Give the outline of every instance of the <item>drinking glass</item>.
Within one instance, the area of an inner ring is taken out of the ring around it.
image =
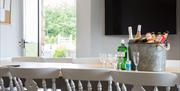
[[[113,59],[113,54],[108,53],[107,56],[106,62],[107,61],[106,63],[108,64],[106,64],[108,68],[111,68],[112,67]]]
[[[138,68],[139,60],[139,52],[133,52],[133,61],[135,65],[135,71],[138,71],[137,66]]]
[[[104,67],[106,67],[106,54],[104,53],[100,53],[99,55],[99,59],[103,66]]]
[[[118,60],[117,62],[118,55],[116,54],[114,54],[113,57],[113,64],[112,62],[113,69],[117,69],[117,64]]]
[[[115,54],[111,53],[113,54],[108,54],[107,57],[107,66],[111,68],[116,69],[117,65],[117,54]]]

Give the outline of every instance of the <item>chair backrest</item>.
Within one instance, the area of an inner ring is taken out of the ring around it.
[[[88,91],[92,91],[92,87],[90,81],[98,81],[97,89],[98,91],[102,91],[102,86],[100,81],[109,81],[108,89],[113,89],[112,88],[112,79],[110,75],[110,70],[104,69],[74,69],[66,68],[62,68],[61,70],[63,77],[66,81],[68,91],[75,91],[75,86],[73,80],[79,80],[78,83],[78,89],[79,91],[83,91],[83,86],[82,88],[81,80],[89,82],[87,84],[87,89]],[[70,84],[69,82],[68,79],[69,80],[71,80]],[[112,90],[108,90],[110,91]]]
[[[0,68],[0,91],[5,91],[4,82],[5,81],[1,78],[4,76],[7,76],[8,74],[8,70],[4,68]]]
[[[61,63],[72,63],[72,58],[44,58],[43,62],[48,62]]]
[[[100,59],[95,57],[93,58],[73,58],[73,63],[82,64],[98,64],[102,63],[98,60]]]
[[[0,68],[0,88],[1,86],[0,91],[5,91],[4,82],[3,78],[1,77],[9,77],[9,83],[10,91],[14,90],[13,89],[13,82],[12,77],[8,69],[9,68],[1,67]]]
[[[60,69],[56,68],[10,68],[10,71],[13,76],[19,78],[25,78],[26,80],[25,85],[28,90],[29,91],[37,91],[38,87],[36,83],[33,79],[42,79],[42,85],[44,89],[44,91],[46,91],[47,90],[46,83],[45,79],[52,79],[52,87],[53,91],[55,91],[56,87],[55,78],[58,78],[59,77]],[[20,87],[22,88],[21,85]]]
[[[164,72],[143,72],[137,71],[139,72],[133,71],[135,72],[131,71],[132,72],[126,71],[112,71],[111,74],[112,77],[115,82],[120,82],[126,84],[131,84],[135,87],[131,90],[134,91],[142,91],[140,90],[141,86],[156,86],[154,87],[159,86],[174,86],[176,81],[175,80],[177,79],[177,75],[172,73]]]
[[[44,60],[43,58],[37,57],[13,57],[12,60],[12,62],[40,62]]]

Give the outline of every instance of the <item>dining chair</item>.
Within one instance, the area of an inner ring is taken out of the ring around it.
[[[72,63],[72,60],[74,59],[70,58],[42,58],[44,59],[43,62],[47,62],[60,63]]]
[[[62,68],[61,70],[63,77],[65,80],[67,87],[68,91],[93,91],[95,90],[100,91],[104,91],[102,86],[101,81],[108,81],[108,91],[112,91],[112,79],[110,75],[110,70],[104,69],[76,69],[66,68]],[[92,81],[96,81],[98,82],[97,87],[98,88],[92,88],[91,80]],[[81,82],[82,81],[86,81],[87,83],[87,89],[85,90]],[[75,86],[75,82],[73,81],[77,80],[78,81],[76,85]]]
[[[10,60],[12,60],[12,62],[42,62],[44,59],[40,57],[14,57]]]
[[[6,75],[7,75],[8,71],[8,70],[1,68],[0,69],[0,91],[5,91],[4,82],[3,78],[2,77]]]
[[[134,72],[130,71],[132,72],[126,71],[112,71],[111,74],[112,77],[114,82],[118,82],[126,84],[130,84],[133,85],[133,89],[132,87],[131,91],[147,91],[142,87],[145,86],[154,86],[154,90],[152,91],[158,91],[158,87],[156,86],[162,86],[166,87],[166,91],[170,91],[170,86],[175,86],[176,81],[177,77],[177,75],[172,73],[164,72],[143,72],[137,71],[139,72],[132,71]],[[123,90],[123,87],[122,88]]]
[[[59,77],[60,70],[56,68],[9,68],[10,71],[13,77],[22,78],[26,79],[25,84],[26,89],[29,91],[45,91],[49,90],[47,88],[46,79],[52,79],[52,86],[51,90],[54,91],[61,91],[60,89],[56,89],[56,78],[60,78]],[[42,79],[42,87],[44,88],[39,88],[37,84],[34,80],[35,79]],[[22,82],[20,82],[20,78],[18,81],[17,79],[17,83],[21,83],[19,85],[21,89],[23,89]]]
[[[13,83],[13,79],[8,69],[9,68],[1,67],[0,68],[0,91],[14,91],[16,89],[17,90],[15,87],[14,89]],[[4,81],[3,77],[9,77],[9,87],[7,88],[6,89],[4,85]],[[16,83],[16,85],[17,85],[17,84]]]

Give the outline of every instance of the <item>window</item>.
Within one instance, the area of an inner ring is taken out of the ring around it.
[[[37,27],[38,31],[38,43],[39,47],[38,52],[39,52],[39,56],[46,57],[75,57],[76,55],[76,1],[74,0],[39,0],[39,4],[38,2],[39,7],[37,17],[38,15],[39,21],[39,26]],[[28,55],[36,54],[31,52],[29,52],[32,53]],[[29,21],[31,21],[30,18]]]

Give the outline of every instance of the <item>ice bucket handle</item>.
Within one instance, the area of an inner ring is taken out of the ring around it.
[[[168,45],[160,44],[157,45],[163,48],[167,51],[170,50],[170,43],[166,44]]]

